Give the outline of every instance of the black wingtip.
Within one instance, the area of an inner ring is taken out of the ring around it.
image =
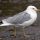
[[[3,24],[2,20],[1,22],[0,20],[0,24]]]

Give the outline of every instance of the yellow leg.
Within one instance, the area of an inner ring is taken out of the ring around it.
[[[25,31],[23,27],[23,34],[25,38]]]
[[[14,35],[16,38],[16,27],[14,27]]]
[[[16,37],[16,27],[14,26],[15,27],[9,30],[11,33],[12,38],[13,36]],[[0,39],[1,39],[1,38],[0,37]]]
[[[25,40],[25,31],[23,27],[23,36],[24,36],[23,40]]]

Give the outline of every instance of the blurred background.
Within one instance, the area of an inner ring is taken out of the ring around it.
[[[9,16],[10,14],[10,16],[20,12],[26,9],[28,5],[33,5],[37,7],[38,8],[40,8],[40,0],[0,0],[0,16]]]
[[[12,16],[19,13],[20,12],[24,11],[27,7],[29,5],[33,5],[37,7],[39,10],[40,8],[40,0],[0,0],[0,22],[3,18],[4,17],[5,18],[9,16]],[[0,27],[0,40],[24,40],[22,29],[23,28],[16,28],[17,30],[17,34],[16,32],[17,35],[15,39],[13,36],[13,25],[12,27],[10,26],[8,27]],[[25,39],[26,40],[40,40],[40,12],[38,12],[38,17],[36,21],[32,26],[28,27],[25,28],[25,32],[27,36]],[[11,30],[11,31],[10,32],[10,30]]]

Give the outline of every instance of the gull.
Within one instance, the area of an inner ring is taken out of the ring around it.
[[[23,27],[24,36],[25,36],[24,27],[32,25],[36,20],[37,18],[37,11],[40,11],[39,9],[38,9],[34,6],[31,5],[27,7],[25,11],[24,9],[24,11],[17,14],[11,17],[9,17],[5,19],[4,19],[0,22],[0,26],[7,26],[12,25],[16,25],[16,27],[24,26]],[[18,26],[19,25],[21,26]],[[15,35],[16,35],[16,34],[15,33]]]

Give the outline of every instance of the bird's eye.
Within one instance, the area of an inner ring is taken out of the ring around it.
[[[33,9],[34,9],[34,8],[33,7]]]

